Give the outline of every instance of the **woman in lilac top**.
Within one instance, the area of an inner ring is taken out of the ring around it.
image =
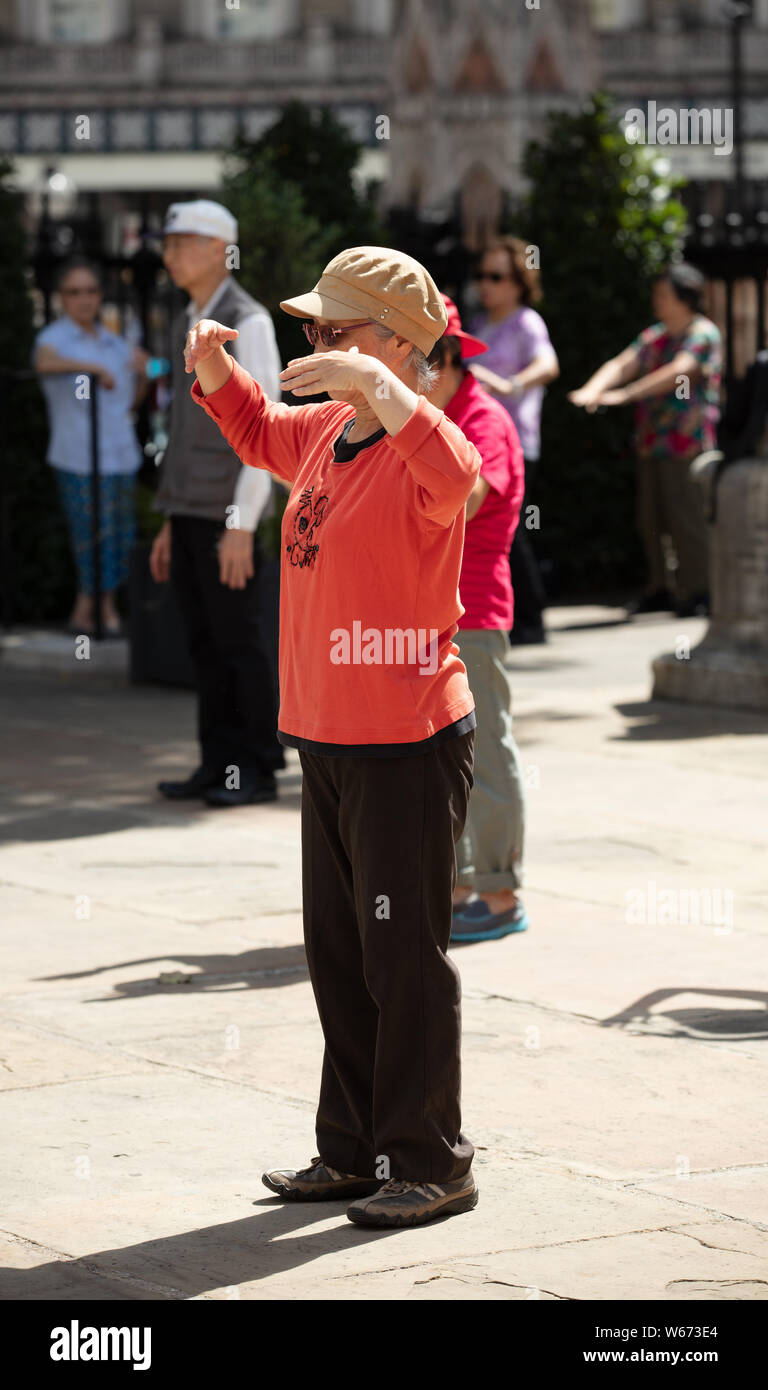
[[[541,297],[538,270],[528,264],[534,249],[515,237],[502,237],[490,244],[483,254],[477,280],[484,312],[472,322],[472,331],[490,345],[481,362],[469,364],[475,376],[508,410],[517,429],[525,458],[526,491],[521,518],[509,557],[515,600],[515,621],[510,640],[515,643],[545,641],[542,613],[545,601],[543,587],[525,524],[526,506],[530,498],[540,451],[540,424],[544,387],[559,375],[559,364],[543,319],[531,305]]]

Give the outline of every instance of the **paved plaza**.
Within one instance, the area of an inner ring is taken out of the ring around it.
[[[0,1298],[126,1300],[441,1300],[758,1300],[768,1298],[768,923],[765,910],[768,720],[756,715],[649,701],[651,658],[702,636],[705,623],[652,617],[626,625],[615,609],[552,609],[550,643],[510,652],[517,732],[528,783],[527,934],[455,949],[464,993],[463,1124],[475,1145],[480,1201],[474,1212],[403,1232],[355,1228],[339,1204],[281,1205],[260,1183],[264,1168],[304,1166],[315,1152],[313,1120],[322,1044],[302,948],[298,760],[291,752],[278,804],[227,811],[162,801],[154,783],[194,766],[193,699],[187,690],[128,686],[116,660],[25,662],[20,643],[0,666],[5,782],[1,823],[0,1116],[5,1154],[0,1242]]]

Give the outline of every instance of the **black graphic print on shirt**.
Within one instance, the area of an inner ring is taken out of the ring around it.
[[[319,546],[315,538],[315,534],[322,521],[329,496],[325,494],[313,500],[314,484],[303,490],[300,496],[298,509],[293,519],[293,541],[287,544],[286,548],[292,565],[303,568],[314,566]]]

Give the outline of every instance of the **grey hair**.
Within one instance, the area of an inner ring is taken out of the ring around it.
[[[423,351],[413,344],[411,350],[405,361],[405,366],[414,368],[416,375],[416,382],[415,389],[417,394],[428,395],[435,385],[439,375],[439,369],[431,365]],[[374,321],[372,325],[378,337],[384,339],[396,336],[393,330]]]

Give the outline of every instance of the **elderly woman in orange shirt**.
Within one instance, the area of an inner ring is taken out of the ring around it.
[[[313,291],[282,303],[284,310],[301,318],[314,354],[293,360],[280,377],[296,397],[328,393],[330,401],[294,407],[272,403],[225,349],[236,331],[209,320],[196,324],[187,338],[187,369],[198,374],[192,393],[245,463],[268,469],[292,486],[282,528],[279,739],[298,750],[303,772],[302,831],[305,946],[325,1044],[316,1132],[318,1153],[307,1168],[268,1171],[263,1182],[285,1200],[354,1200],[346,1215],[359,1225],[406,1226],[474,1208],[473,1147],[460,1128],[460,980],[447,954],[456,871],[455,844],[462,832],[472,782],[474,703],[456,644],[465,505],[478,480],[481,457],[456,426],[425,398],[432,380],[427,356],[446,327],[446,309],[431,277],[417,261],[388,248],[356,247],[333,258]]]

